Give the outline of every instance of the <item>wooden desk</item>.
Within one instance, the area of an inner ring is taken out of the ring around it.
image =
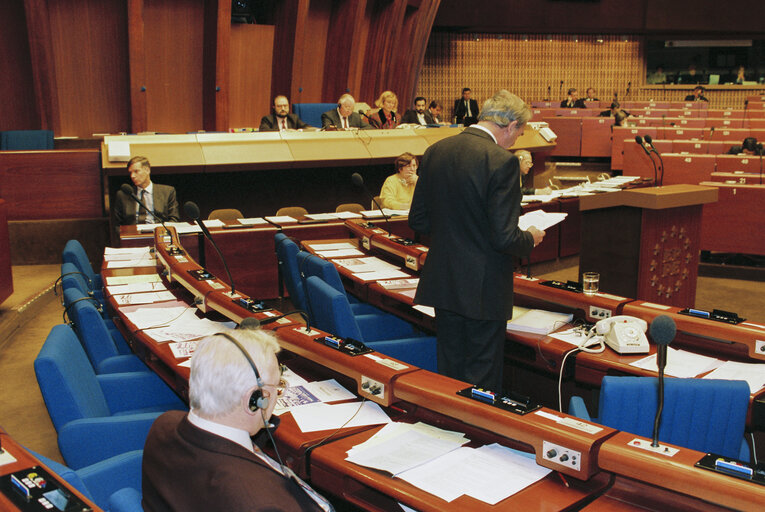
[[[5,452],[6,451],[16,459],[16,461],[5,465],[0,465],[0,475],[4,476],[36,466],[40,466],[53,475],[56,475],[53,471],[35,457],[19,444],[0,427],[0,444]],[[80,499],[95,512],[102,510],[78,491],[61,478],[57,476],[56,483],[68,490]],[[0,510],[7,512],[11,512],[21,510],[2,493],[0,493]]]

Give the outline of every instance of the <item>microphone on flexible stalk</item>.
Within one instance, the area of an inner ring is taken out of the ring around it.
[[[275,316],[262,319],[251,317],[244,318],[240,323],[238,327],[240,329],[257,329],[264,325],[266,325],[293,314],[299,314],[303,319],[306,325],[306,332],[311,332],[309,315],[304,310],[293,310],[289,312]]]
[[[673,319],[667,315],[661,315],[652,320],[649,330],[652,339],[657,348],[658,386],[658,405],[656,415],[654,421],[652,445],[651,446],[655,448],[659,446],[659,430],[664,402],[664,372],[667,361],[667,347],[674,339],[676,335],[676,325]]]
[[[233,298],[235,291],[235,285],[226,260],[210,233],[208,229],[200,219],[200,211],[198,206],[192,201],[187,201],[184,205],[184,210],[187,216],[189,216],[200,228],[205,236],[210,242],[217,252],[227,274],[231,288],[230,296]]]
[[[363,178],[357,171],[350,176],[354,185],[363,189],[372,201],[377,207],[381,213],[385,221],[389,236],[393,234],[389,223],[389,216],[386,215],[383,209],[369,190],[366,186]]]
[[[661,186],[663,186],[664,171],[665,169],[663,164],[663,160],[660,154],[654,145],[652,139],[651,135],[646,134],[644,138],[645,140],[652,149],[652,151],[656,154],[659,159],[661,167],[661,172],[659,184]]]
[[[656,164],[654,160],[651,155],[651,153],[645,144],[642,136],[636,134],[635,140],[645,152],[649,157],[653,165],[654,171],[654,184],[657,185],[657,171]]]

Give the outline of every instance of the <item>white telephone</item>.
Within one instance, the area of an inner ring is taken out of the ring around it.
[[[643,320],[635,317],[624,315],[620,315],[598,321],[595,325],[595,329],[598,334],[603,335],[606,344],[618,353],[622,354],[649,353],[649,344],[645,333],[647,329],[647,323]]]

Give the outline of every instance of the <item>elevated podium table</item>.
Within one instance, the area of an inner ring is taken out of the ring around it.
[[[660,187],[631,189],[613,193],[581,197],[582,225],[580,271],[600,272],[600,290],[609,293],[683,307],[693,307],[695,300],[700,245],[702,205],[717,201],[717,189],[696,185],[671,185]]]

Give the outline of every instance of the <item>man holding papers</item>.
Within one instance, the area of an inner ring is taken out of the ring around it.
[[[440,373],[498,392],[502,391],[503,352],[506,321],[512,316],[513,280],[513,257],[527,256],[543,239],[545,233],[531,226],[524,232],[518,226],[521,196],[519,160],[507,150],[522,133],[531,116],[530,109],[521,99],[502,89],[485,102],[477,123],[457,135],[432,144],[423,157],[409,217],[409,224],[415,231],[431,235],[431,243],[427,260],[423,268],[414,303],[435,307],[438,345],[438,368]]]
[[[284,511],[331,511],[331,505],[283,465],[267,456],[250,439],[268,423],[276,404],[280,370],[275,354],[279,349],[275,336],[269,332],[257,330],[237,330],[210,336],[201,341],[192,357],[189,384],[190,413],[175,411],[161,415],[151,428],[144,449],[142,482],[143,492],[142,504],[145,511],[180,511],[184,512],[222,510],[229,512],[277,510]]]

